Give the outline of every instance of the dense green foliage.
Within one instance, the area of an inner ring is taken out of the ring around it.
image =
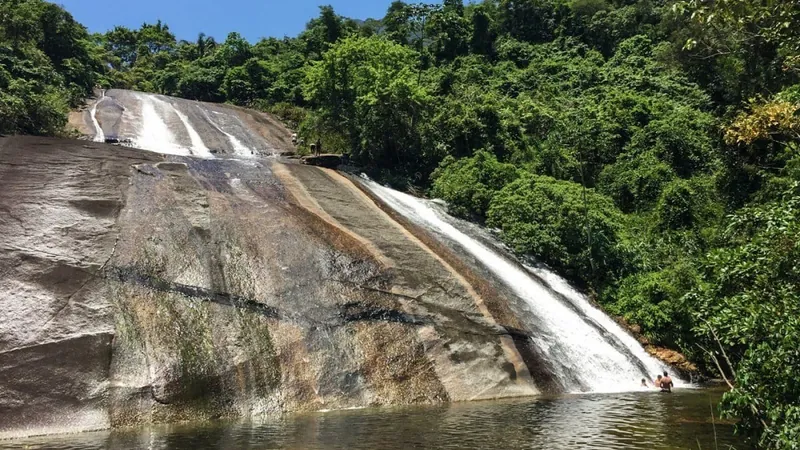
[[[56,5],[38,0],[1,0],[0,5],[0,133],[56,134],[62,132],[66,123],[69,108],[79,105],[97,82],[102,66],[96,55],[97,51],[84,27],[76,22],[66,11]]]
[[[800,183],[796,182],[783,196],[767,203],[747,207],[733,216],[724,232],[725,244],[708,255],[702,268],[704,281],[689,297],[701,317],[700,329],[716,334],[733,361],[728,375],[735,375],[737,388],[725,395],[725,406],[735,414],[746,419],[744,423],[747,427],[768,429],[768,437],[790,449],[800,443],[800,386],[796,381],[796,368],[800,367],[800,269]]]
[[[447,201],[452,213],[493,226],[512,248],[552,265],[591,292],[607,310],[638,326],[652,343],[679,348],[710,371],[722,372],[734,386],[723,407],[767,448],[797,448],[800,432],[800,392],[794,379],[799,369],[798,210],[800,203],[800,8],[796,2],[739,0],[486,0],[465,6],[461,0],[446,0],[440,5],[392,3],[383,19],[358,22],[338,16],[331,7],[324,7],[297,38],[264,39],[252,44],[233,32],[221,43],[202,34],[193,42],[179,41],[162,22],[90,36],[61,9],[41,0],[1,0],[0,15],[0,132],[55,133],[64,125],[64,112],[96,86],[138,89],[200,100],[232,103],[273,111],[297,129],[306,143],[320,141],[325,151],[348,153],[365,170],[402,187],[415,186]]]
[[[362,163],[370,162],[385,167],[405,167],[415,163],[414,156],[404,150],[415,145],[414,120],[419,117],[429,101],[428,96],[420,86],[413,69],[415,53],[406,47],[378,37],[365,38],[351,37],[342,40],[325,53],[321,61],[315,62],[308,68],[304,88],[306,98],[318,107],[314,112],[327,136],[339,135],[355,160]]]
[[[434,181],[432,191],[433,196],[448,199],[449,203],[448,208],[451,213],[462,216],[473,214],[480,220],[484,219],[495,194],[506,185],[517,178],[520,173],[513,164],[499,162],[494,154],[484,151],[478,151],[471,157],[457,159],[452,156],[447,156],[433,174]]]
[[[599,285],[606,279],[617,278],[625,267],[624,251],[620,245],[620,235],[622,227],[622,216],[611,200],[573,182],[557,180],[547,176],[525,175],[510,183],[497,193],[490,203],[487,218],[488,224],[501,230],[501,237],[520,253],[536,255],[544,261],[561,269],[568,275]]]

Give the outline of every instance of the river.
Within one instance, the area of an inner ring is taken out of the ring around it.
[[[712,406],[720,400],[721,392],[708,389],[680,389],[673,393],[641,392],[570,395],[548,398],[460,403],[432,406],[394,407],[312,413],[259,421],[175,425],[47,437],[13,441],[0,441],[0,449],[45,449],[62,450],[119,449],[185,450],[214,449],[406,449],[410,448],[461,449],[481,448],[658,450],[687,449],[750,449],[741,437],[735,436],[730,421],[712,421]]]

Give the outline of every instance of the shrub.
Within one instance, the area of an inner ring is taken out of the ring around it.
[[[432,195],[447,201],[450,212],[455,215],[465,217],[472,215],[484,218],[491,202],[497,192],[518,177],[517,169],[512,165],[498,162],[493,154],[483,151],[479,151],[472,157],[457,160],[449,155],[434,172],[432,176],[433,182]]]
[[[564,269],[574,279],[580,280],[596,287],[607,281],[618,277],[625,269],[623,253],[619,241],[619,234],[622,227],[622,216],[611,200],[591,189],[585,189],[577,183],[557,180],[550,177],[527,174],[507,185],[493,197],[487,216],[487,224],[500,229],[503,240],[518,252],[532,255],[553,266]]]

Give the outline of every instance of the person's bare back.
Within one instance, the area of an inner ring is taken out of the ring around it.
[[[671,378],[665,370],[663,378],[662,376],[660,382],[660,387],[663,393],[664,392],[671,392],[672,388],[674,384]]]

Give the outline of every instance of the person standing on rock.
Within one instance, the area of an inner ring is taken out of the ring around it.
[[[315,155],[318,156],[322,153],[322,147],[320,139],[318,138],[316,141],[315,145],[316,149],[315,151]]]

